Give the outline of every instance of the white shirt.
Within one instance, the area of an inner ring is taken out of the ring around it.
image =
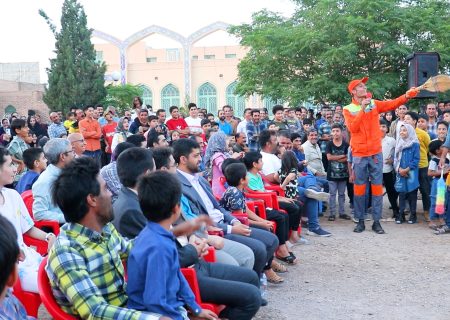
[[[0,206],[0,214],[10,221],[13,225],[16,231],[18,238],[17,238],[19,246],[22,247],[23,243],[23,234],[29,230],[34,226],[34,223],[30,216],[26,207],[19,193],[15,190],[3,187],[0,192],[1,192],[4,198],[4,204]]]
[[[302,145],[304,152],[305,156],[305,160],[308,162],[307,167],[314,175],[318,172],[325,173],[325,170],[322,161],[322,155],[321,150],[318,144],[313,145],[311,142],[307,141]]]
[[[190,117],[188,117],[184,119],[186,122],[191,132],[195,132],[202,133],[201,122],[202,119],[198,117],[196,118]]]
[[[245,119],[239,123],[236,130],[237,133],[244,133],[247,139],[247,127],[246,129],[247,123],[248,123],[246,119]]]
[[[281,161],[276,155],[269,153],[268,153],[261,151],[262,158],[263,164],[262,171],[264,175],[269,175],[277,172],[281,167]]]
[[[224,217],[223,213],[219,210],[215,208],[212,202],[207,194],[202,187],[199,182],[199,178],[197,175],[193,175],[179,170],[177,171],[182,174],[191,184],[197,192],[204,205],[207,210],[207,213],[210,217],[215,223],[221,223],[224,221]]]
[[[386,161],[388,159],[394,159],[394,152],[396,143],[395,139],[386,135],[382,140],[382,144],[383,164],[383,173],[388,173],[394,170],[393,165],[394,164],[387,164]]]

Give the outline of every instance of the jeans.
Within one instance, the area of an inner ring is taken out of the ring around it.
[[[241,319],[243,320],[252,319],[259,309],[261,305],[261,296],[259,288],[259,279],[257,275],[254,271],[234,266],[224,265],[220,263],[208,263],[201,261],[195,265],[197,275],[201,298],[206,303],[224,304],[226,307],[219,316],[230,319]]]
[[[93,158],[95,160],[99,167],[101,166],[101,150],[91,151],[87,151],[87,150],[82,154],[88,157]]]
[[[430,179],[428,175],[428,167],[424,167],[426,168],[419,168],[419,189],[422,195],[423,209],[425,211],[429,211],[430,209]]]
[[[395,181],[395,173],[396,172],[392,171],[387,173],[383,173],[383,179],[384,185],[386,189],[386,192],[394,214],[398,212],[399,208],[397,203],[398,193],[395,189],[394,187]]]
[[[308,198],[305,195],[305,189],[313,189],[317,191],[319,189],[317,185],[317,181],[315,176],[309,173],[304,176],[300,176],[298,179],[298,183],[299,199],[304,203],[303,210],[307,213],[308,221],[308,228],[310,231],[314,231],[320,228],[318,213],[319,213],[319,208],[318,201],[314,199]]]
[[[370,197],[366,196],[367,183],[370,177],[372,196],[372,215],[374,221],[378,221],[381,219],[382,211],[383,192],[382,185],[382,160],[382,152],[375,155],[366,157],[360,157],[354,156],[352,166],[355,174],[354,195],[354,201],[355,217],[360,220],[364,219],[364,215],[366,211],[366,206]]]
[[[322,186],[324,192],[329,192],[329,181],[325,178],[327,177],[316,176],[317,183],[321,186]]]
[[[335,216],[336,214],[336,194],[338,194],[339,214],[340,216],[345,214],[344,203],[345,205],[345,192],[347,183],[346,179],[342,181],[329,181],[330,195],[329,210],[329,215],[331,216]]]
[[[445,202],[446,206],[445,213],[445,222],[448,227],[450,227],[450,192],[450,188],[447,187],[446,193],[445,196]]]
[[[400,209],[399,207],[400,215],[402,216],[404,215],[405,207],[405,203],[408,202],[409,204],[410,212],[411,216],[416,214],[417,202],[417,193],[418,189],[414,190],[409,192],[403,192],[399,193],[399,199]]]

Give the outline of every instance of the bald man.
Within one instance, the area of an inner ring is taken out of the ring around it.
[[[86,143],[83,136],[79,133],[71,133],[67,138],[67,140],[71,143],[73,150],[75,153],[75,158],[81,157],[85,151],[86,149]]]
[[[51,123],[52,122],[48,128],[48,135],[50,139],[53,138],[59,138],[63,137],[67,135],[67,131],[63,124],[62,125],[61,120],[57,112],[51,112],[49,116],[50,116]]]

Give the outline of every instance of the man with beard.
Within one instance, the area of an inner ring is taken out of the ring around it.
[[[121,259],[127,259],[133,243],[122,237],[110,222],[113,218],[110,192],[106,187],[106,183],[99,174],[99,168],[94,159],[86,157],[75,159],[71,164],[64,168],[55,182],[52,194],[54,201],[62,209],[67,223],[63,226],[55,244],[49,254],[46,269],[55,298],[57,302],[65,312],[82,318],[109,319],[169,319],[156,314],[150,314],[126,308],[127,298],[125,291],[126,284],[124,278],[125,272]]]

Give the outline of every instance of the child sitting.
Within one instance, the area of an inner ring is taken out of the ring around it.
[[[225,177],[229,186],[224,193],[220,203],[223,208],[231,212],[246,213],[250,221],[251,226],[267,230],[273,229],[273,224],[269,221],[261,218],[248,208],[246,202],[243,191],[247,185],[247,171],[245,165],[241,163],[232,163],[225,167],[224,170]],[[272,216],[281,215],[280,219],[276,219],[277,225],[277,235],[280,244],[276,253],[277,257],[281,260],[290,264],[295,264],[296,260],[295,256],[291,255],[286,245],[286,241],[288,236],[287,222],[285,216],[279,212],[275,212]],[[264,272],[269,282],[276,283],[283,282],[283,279],[276,274],[271,268],[272,261],[268,261],[271,263],[267,265]],[[278,265],[274,269],[281,269]],[[285,271],[284,269],[280,271]]]
[[[442,148],[443,142],[440,140],[433,140],[429,145],[429,151],[432,157],[429,163],[428,172],[428,176],[432,177],[432,180],[430,196],[431,203],[429,215],[430,219],[429,226],[431,229],[436,230],[444,225],[445,225],[442,215],[438,216],[435,211],[436,206],[437,188],[437,183],[441,175],[441,170],[439,170],[438,166],[442,153]],[[444,178],[445,180],[450,169],[449,165],[449,161],[446,157],[446,166],[443,168],[444,172]]]
[[[47,160],[44,154],[43,149],[39,148],[31,148],[23,151],[23,160],[28,170],[22,177],[19,181],[16,187],[17,192],[21,194],[25,191],[31,189],[34,183],[38,178],[41,173],[46,169],[47,165]]]
[[[405,123],[401,125],[397,139],[395,151],[394,166],[397,176],[395,187],[399,194],[399,213],[396,218],[396,223],[401,224],[405,219],[404,217],[405,205],[408,201],[410,208],[410,214],[408,222],[409,224],[413,224],[417,222],[416,210],[417,202],[417,191],[419,186],[418,173],[418,165],[420,157],[419,148],[419,143],[414,128],[410,125]]]
[[[197,317],[207,319],[218,319],[217,315],[209,310],[203,309],[196,303],[194,295],[180,269],[179,259],[174,236],[170,231],[172,224],[179,218],[181,210],[180,202],[181,194],[181,187],[179,182],[173,174],[165,171],[157,171],[141,178],[138,184],[138,195],[140,205],[148,223],[135,240],[135,244],[128,259],[128,280],[127,293],[129,297],[128,304],[129,308],[157,313],[178,320],[189,319],[184,305]]]

